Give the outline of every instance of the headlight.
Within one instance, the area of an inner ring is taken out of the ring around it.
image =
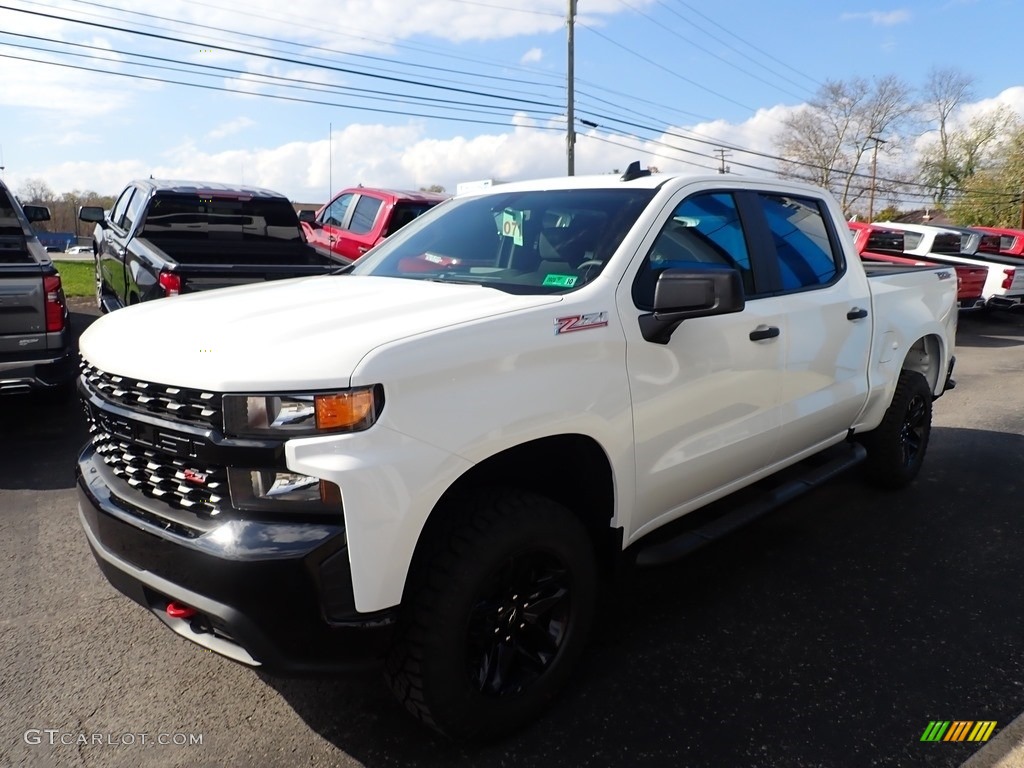
[[[365,430],[375,422],[383,406],[383,391],[380,384],[328,393],[272,394],[247,395],[227,394],[223,399],[225,433],[236,436],[296,437],[335,432],[351,432]]]

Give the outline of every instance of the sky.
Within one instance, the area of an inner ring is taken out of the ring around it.
[[[300,203],[323,203],[335,191],[358,184],[413,189],[439,185],[453,193],[459,182],[483,179],[513,180],[566,174],[567,0],[264,0],[208,0],[162,0],[161,4],[109,0],[0,0],[0,175],[16,191],[30,179],[43,181],[58,194],[76,189],[116,195],[132,178],[154,177],[241,183],[271,188]],[[636,160],[664,171],[715,171],[722,161],[715,148],[731,147],[723,161],[736,173],[762,175],[774,169],[773,160],[743,153],[742,148],[774,155],[773,140],[785,116],[811,98],[824,81],[897,75],[915,88],[923,85],[931,68],[955,68],[975,79],[965,117],[1002,102],[1024,116],[1024,75],[1010,30],[1024,26],[1024,4],[1016,0],[940,0],[895,3],[846,0],[718,0],[578,0],[574,36],[575,173],[609,173]]]

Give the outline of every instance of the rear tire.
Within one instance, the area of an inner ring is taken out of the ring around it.
[[[104,296],[103,283],[99,261],[97,257],[94,261],[94,273],[95,287],[97,307],[100,312],[104,312],[103,294]]]
[[[892,400],[879,426],[863,436],[862,441],[868,453],[865,465],[865,475],[868,482],[881,488],[896,489],[904,487],[914,480],[922,466],[930,436],[933,395],[925,377],[917,371],[902,370]]]
[[[456,739],[488,739],[513,730],[535,718],[563,687],[582,651],[594,616],[598,582],[593,546],[584,526],[569,510],[546,498],[519,491],[489,491],[472,495],[450,510],[452,521],[424,561],[411,573],[394,643],[388,656],[385,674],[392,691],[415,717],[443,734]]]

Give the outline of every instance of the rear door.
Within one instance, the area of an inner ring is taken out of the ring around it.
[[[129,233],[125,225],[125,219],[128,207],[135,195],[141,197],[133,185],[129,185],[121,194],[117,200],[104,227],[102,244],[97,255],[97,269],[106,287],[117,299],[120,303],[127,305],[127,283],[125,262]]]
[[[750,195],[768,233],[760,242],[771,257],[766,261],[774,267],[774,299],[783,302],[789,331],[785,338],[785,370],[780,398],[781,427],[776,458],[784,461],[814,447],[843,438],[865,404],[868,393],[867,364],[872,337],[871,296],[866,275],[859,265],[848,267],[841,237],[833,224],[842,217],[830,211],[825,199],[787,192],[759,191]]]

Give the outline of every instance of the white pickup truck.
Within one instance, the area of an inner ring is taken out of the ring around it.
[[[1019,309],[1024,303],[1024,259],[1004,254],[977,251],[981,233],[977,232],[978,237],[964,237],[966,230],[952,229],[929,225],[920,225],[898,222],[884,222],[883,226],[890,229],[896,229],[905,233],[905,253],[944,263],[989,267],[987,277],[982,293],[985,307],[1001,309]],[[968,251],[964,249],[965,240],[975,240]]]
[[[893,489],[911,482],[921,467],[930,434],[932,401],[951,386],[957,308],[954,270],[911,267],[865,275],[836,202],[820,189],[781,181],[649,174],[635,165],[624,175],[513,183],[440,204],[339,274],[157,300],[102,317],[82,336],[80,390],[92,431],[77,464],[80,518],[99,565],[110,581],[185,638],[243,663],[283,673],[319,673],[382,656],[389,685],[414,715],[450,737],[482,738],[515,728],[536,715],[564,684],[584,646],[602,582],[625,555],[651,565],[682,554],[861,460],[868,479]]]

